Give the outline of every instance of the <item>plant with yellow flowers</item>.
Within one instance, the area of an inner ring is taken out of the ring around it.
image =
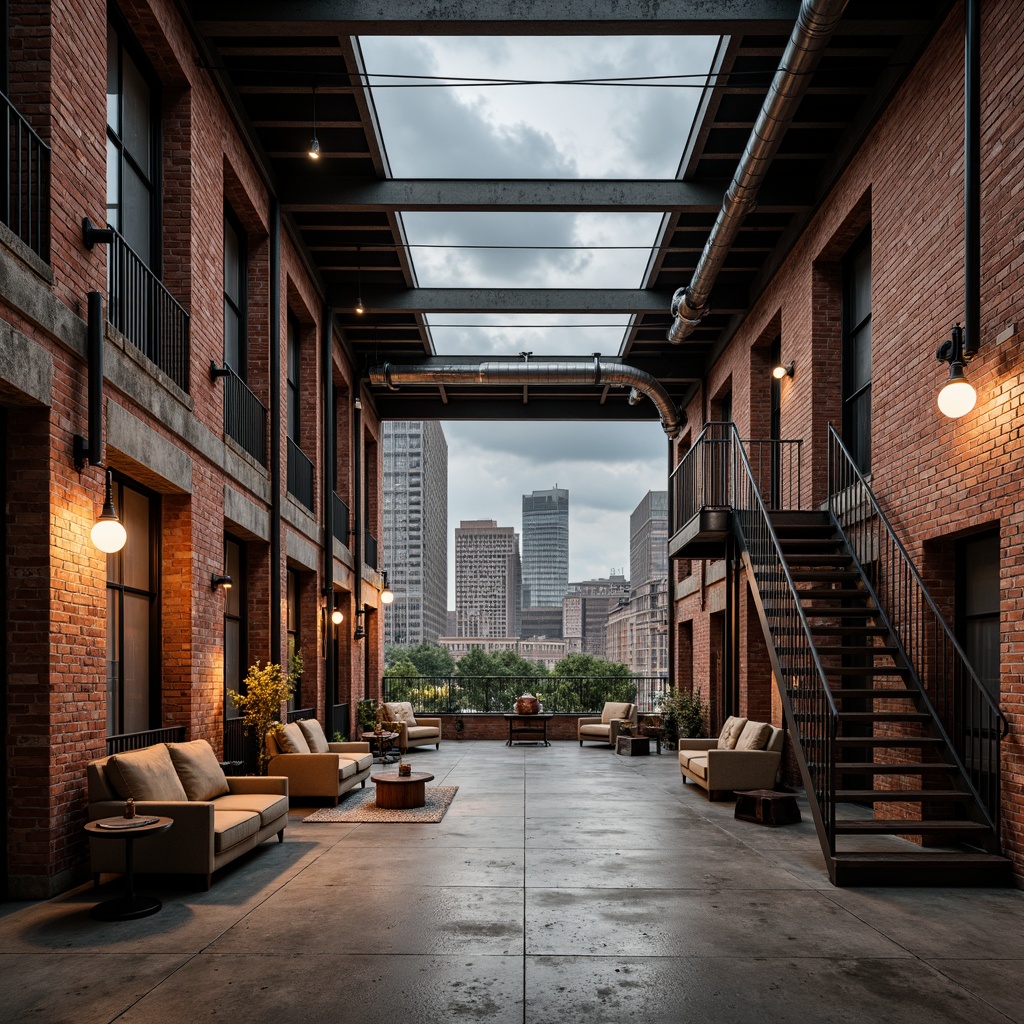
[[[267,733],[276,725],[280,727],[282,706],[290,699],[294,691],[294,680],[302,674],[302,656],[297,654],[292,657],[288,673],[283,671],[279,663],[268,663],[261,666],[258,661],[250,667],[244,681],[244,694],[230,689],[228,695],[234,706],[241,710],[244,724],[255,730],[259,752],[258,769],[261,776],[266,774],[269,757],[266,740]]]

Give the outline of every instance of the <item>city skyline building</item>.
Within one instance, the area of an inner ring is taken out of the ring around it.
[[[568,588],[569,558],[569,491],[556,485],[552,489],[534,491],[522,496],[522,605],[523,609],[559,607]]]
[[[652,491],[648,491],[630,516],[630,585],[635,590],[648,581],[668,577],[668,491]]]
[[[624,575],[612,572],[608,578],[588,580],[569,584],[569,592],[563,599],[563,635],[573,651],[590,654],[603,658],[607,658],[606,627],[609,614],[621,600],[629,599],[630,584]]]
[[[394,420],[383,423],[383,524],[382,531],[383,561],[395,599],[384,615],[384,643],[411,645],[435,642],[447,632],[447,579],[448,445],[440,423],[435,421]]]
[[[521,596],[522,576],[519,535],[512,527],[500,527],[495,520],[463,520],[455,530],[455,571],[456,637],[519,637],[521,628]]]

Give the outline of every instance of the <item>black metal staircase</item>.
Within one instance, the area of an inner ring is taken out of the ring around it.
[[[1011,882],[1011,863],[999,853],[999,742],[1007,729],[1004,717],[970,667],[874,497],[830,427],[830,493],[827,511],[769,510],[764,479],[751,468],[747,448],[731,424],[711,424],[712,451],[724,461],[710,472],[717,509],[727,505],[761,620],[793,744],[832,881],[838,885],[1005,885]],[[704,471],[699,468],[688,500],[699,507]]]

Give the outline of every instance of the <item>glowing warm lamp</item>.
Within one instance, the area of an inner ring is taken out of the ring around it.
[[[360,296],[357,299],[354,309],[355,313],[361,315],[365,312],[365,308]]]
[[[331,614],[331,620],[334,625],[339,625],[343,622],[344,618],[342,611],[339,609],[335,609]]]
[[[781,380],[787,376],[792,377],[794,372],[794,362],[787,365],[778,364],[772,369],[772,376],[777,380]]]
[[[112,498],[112,479],[109,470],[106,475],[106,485],[104,505],[91,531],[91,538],[94,545],[101,551],[108,554],[115,553],[123,548],[127,539],[127,534],[117,515]]]
[[[950,418],[959,418],[967,414],[974,408],[977,398],[976,389],[967,381],[961,362],[955,361],[950,364],[950,373],[949,378],[938,394],[937,403],[940,410],[944,415]]]
[[[316,136],[314,134],[309,146],[308,153],[309,159],[318,160],[320,156],[320,145]]]

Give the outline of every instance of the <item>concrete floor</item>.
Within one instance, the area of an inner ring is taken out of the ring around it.
[[[253,1024],[491,1021],[535,1024],[616,1022],[728,1024],[786,1022],[1024,1022],[1024,893],[1017,890],[837,890],[829,884],[810,821],[776,830],[734,820],[732,802],[710,804],[694,786],[683,787],[673,754],[629,759],[597,746],[507,747],[497,742],[447,742],[410,755],[416,769],[434,772],[435,783],[461,787],[442,823],[419,825],[303,824],[304,809],[295,809],[283,846],[271,841],[218,874],[210,892],[195,892],[180,880],[141,878],[139,888],[165,900],[160,914],[137,922],[98,924],[88,914],[96,898],[119,894],[119,880],[80,889],[48,902],[0,905],[0,1020],[74,1024],[225,1021]]]

